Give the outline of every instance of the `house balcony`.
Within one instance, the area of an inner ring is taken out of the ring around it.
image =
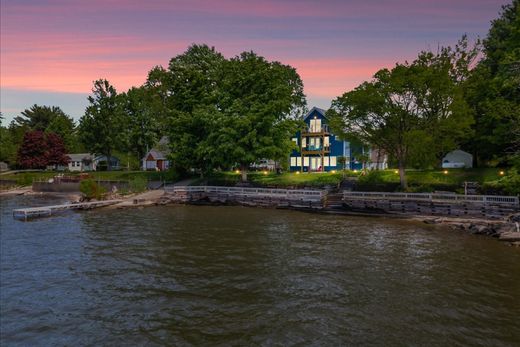
[[[328,135],[330,134],[330,130],[328,125],[323,125],[320,127],[313,127],[309,126],[302,129],[302,136],[323,136]]]
[[[309,145],[307,146],[302,148],[302,154],[307,155],[315,154],[319,155],[324,154],[329,154],[330,152],[330,146],[315,146]]]

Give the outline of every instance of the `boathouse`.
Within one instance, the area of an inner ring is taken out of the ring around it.
[[[295,135],[292,139],[298,149],[293,150],[290,156],[289,161],[290,171],[313,172],[319,172],[345,169],[356,170],[360,170],[364,168],[375,168],[386,169],[387,156],[383,153],[377,152],[365,146],[354,144],[348,141],[341,140],[331,132],[325,110],[315,107],[313,107],[304,118],[305,126],[299,131]]]

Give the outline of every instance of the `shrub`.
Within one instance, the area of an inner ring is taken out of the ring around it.
[[[483,185],[481,189],[482,193],[487,194],[492,194],[515,195],[520,195],[520,174],[515,170],[517,169],[512,169],[507,175],[497,180],[493,181],[487,182]]]
[[[94,198],[98,200],[99,200],[103,197],[106,192],[105,188],[97,184],[94,180],[90,179],[86,179],[88,180],[82,180],[80,183],[80,192],[89,200]]]
[[[387,176],[387,173],[383,171],[377,170],[373,170],[375,171],[371,171],[364,175],[360,175],[358,179],[358,182],[362,184],[379,184],[388,182],[388,181],[385,176]]]
[[[147,188],[147,182],[146,178],[140,176],[136,176],[129,181],[129,190],[135,193],[144,192]]]

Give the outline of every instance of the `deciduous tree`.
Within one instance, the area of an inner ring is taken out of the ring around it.
[[[85,115],[81,118],[79,127],[81,140],[89,151],[107,156],[107,170],[111,171],[111,162],[110,158],[114,150],[121,146],[124,122],[123,122],[121,102],[115,88],[106,79],[101,79],[94,82],[92,93],[88,98],[90,104],[86,107]]]
[[[444,48],[438,53],[422,52],[414,62],[396,65],[392,70],[382,69],[375,74],[373,80],[362,84],[354,90],[346,93],[334,100],[328,114],[334,129],[345,138],[353,137],[382,149],[394,157],[398,163],[402,188],[407,188],[405,169],[413,155],[426,145],[433,158],[437,158],[457,146],[458,142],[470,135],[470,126],[472,122],[472,115],[464,100],[460,84],[463,75],[459,68],[469,64],[456,61],[452,49]]]
[[[125,147],[127,151],[137,155],[138,160],[142,159],[147,150],[152,147],[157,140],[161,131],[165,131],[161,127],[161,121],[158,116],[160,108],[158,105],[153,105],[156,101],[153,96],[153,92],[145,86],[137,88],[133,87],[128,92],[121,94],[122,109],[125,122],[125,126],[123,130]]]
[[[211,133],[210,141],[215,147],[213,156],[221,162],[229,165],[238,164],[242,172],[242,180],[247,181],[247,170],[250,164],[261,159],[266,158],[277,160],[285,160],[293,145],[291,138],[298,126],[297,120],[304,114],[306,103],[303,91],[303,83],[299,75],[293,67],[276,62],[270,62],[253,52],[246,52],[224,63],[222,76],[219,88],[219,100],[218,107],[220,114],[218,121],[219,129]]]
[[[495,160],[506,160],[520,157],[520,148],[514,144],[520,142],[517,129],[520,123],[520,0],[513,0],[511,4],[504,6],[500,17],[492,22],[490,30],[484,42],[484,56],[475,69],[471,77],[466,84],[466,97],[475,114],[475,137],[466,145],[483,164]]]
[[[47,162],[46,165],[51,165],[55,167],[61,165],[67,165],[70,159],[66,154],[67,153],[64,142],[60,136],[54,133],[47,133],[45,137],[47,150],[46,154],[46,158]]]
[[[198,170],[202,175],[210,171],[219,164],[212,155],[214,144],[209,141],[210,133],[217,131],[219,125],[215,120],[219,112],[218,107],[218,83],[221,76],[224,57],[212,47],[205,45],[192,45],[182,54],[171,59],[167,70],[156,68],[150,72],[147,84],[153,87],[163,104],[167,108],[167,112],[162,112],[168,119],[167,125],[172,161],[175,168],[181,171],[192,169]]]
[[[47,165],[47,154],[48,148],[46,140],[43,131],[37,130],[35,131],[30,131],[26,132],[24,136],[23,141],[18,151],[18,155],[17,160],[18,164],[21,168],[28,169],[44,169]]]

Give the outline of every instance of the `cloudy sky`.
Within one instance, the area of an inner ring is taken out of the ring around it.
[[[247,50],[253,50],[271,60],[277,60],[296,67],[304,82],[309,105],[328,108],[332,99],[368,79],[379,69],[413,59],[420,50],[436,50],[439,45],[452,45],[466,32],[472,40],[486,35],[491,20],[497,17],[501,7],[510,0],[233,0],[1,0],[1,83],[0,108],[7,121],[32,104],[60,106],[65,112],[77,119],[84,113],[93,80],[106,77],[120,92],[142,84],[151,68],[156,65],[167,66],[170,58],[183,52],[191,43],[207,43],[229,58]]]

